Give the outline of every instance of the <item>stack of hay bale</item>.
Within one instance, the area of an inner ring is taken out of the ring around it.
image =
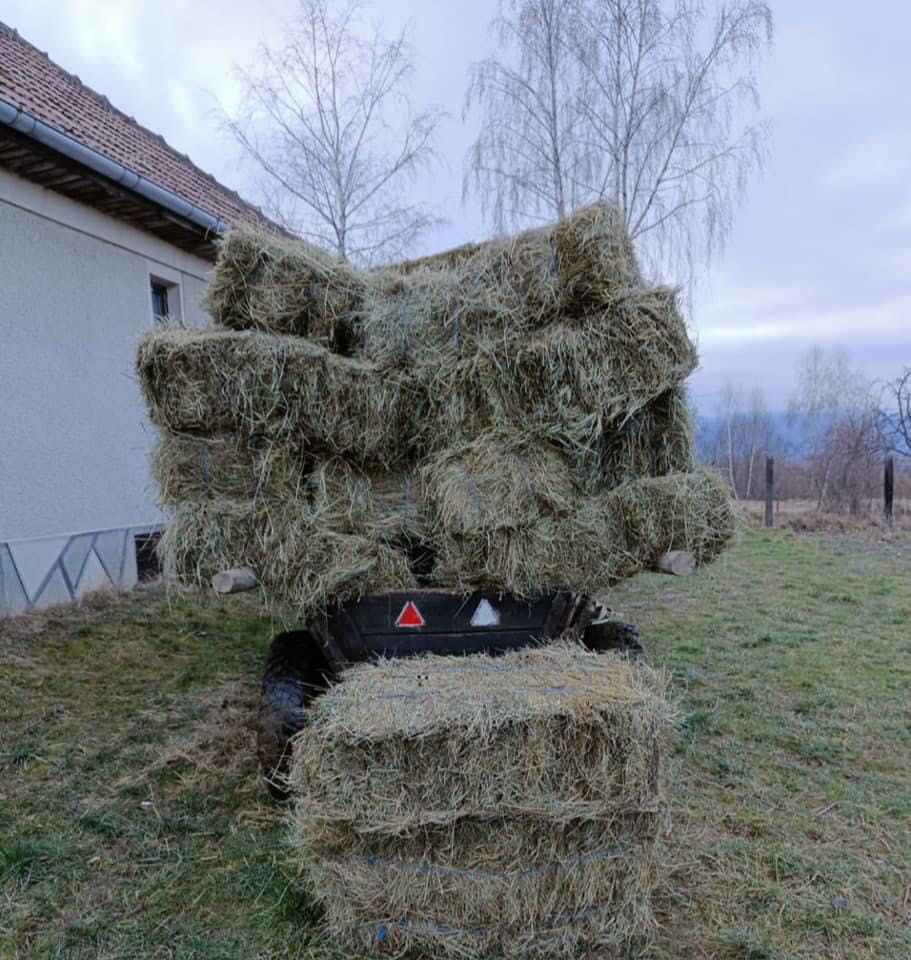
[[[649,892],[655,884],[655,842],[661,826],[663,791],[659,760],[670,717],[660,679],[647,668],[613,656],[593,654],[577,646],[556,644],[501,656],[388,661],[358,666],[312,706],[308,724],[297,742],[291,780],[298,799],[292,817],[292,843],[314,894],[325,906],[326,934],[354,954],[378,949],[411,956],[575,956],[580,947],[626,947],[647,937],[652,927]]]
[[[687,549],[703,562],[720,551],[732,534],[732,516],[723,484],[693,467],[691,430],[682,385],[697,360],[671,290],[646,287],[616,209],[599,203],[550,228],[376,270],[358,270],[314,248],[238,227],[225,238],[207,298],[216,327],[205,331],[157,330],[140,344],[137,367],[151,415],[161,434],[153,464],[163,501],[173,513],[164,541],[167,560],[185,577],[202,580],[228,567],[251,566],[266,589],[306,619],[329,604],[369,592],[425,586],[500,589],[525,597],[554,586],[590,593],[653,564],[668,549]],[[292,767],[294,847],[325,912],[331,936],[347,945],[458,956],[572,954],[579,946],[626,945],[649,932],[655,844],[662,812],[661,743],[670,718],[660,679],[647,667],[561,643],[505,655],[360,664],[310,707]]]
[[[250,566],[269,592],[307,617],[329,603],[373,591],[427,586],[504,589],[525,596],[550,585],[590,592],[649,566],[668,549],[688,549],[701,561],[710,559],[732,535],[732,519],[725,491],[711,476],[693,469],[691,428],[681,387],[697,360],[671,290],[645,287],[617,210],[602,202],[550,228],[375,270],[359,270],[311,246],[236,227],[224,240],[208,294],[213,330],[156,330],[141,341],[136,368],[152,417],[162,434],[153,462],[162,499],[173,514],[163,543],[168,560],[183,577],[202,580],[227,567]]]

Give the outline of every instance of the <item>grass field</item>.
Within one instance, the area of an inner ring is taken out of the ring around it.
[[[674,754],[673,824],[667,842],[667,874],[657,901],[661,927],[646,956],[652,958],[907,960],[911,955],[911,555],[907,534],[887,544],[777,531],[748,533],[713,566],[686,580],[644,575],[611,592],[614,609],[640,624],[653,661],[671,671],[683,718]],[[281,810],[271,805],[257,781],[252,756],[252,711],[268,629],[252,600],[138,595],[0,624],[0,957],[262,960],[333,954],[331,945],[307,937],[314,915],[286,864]]]

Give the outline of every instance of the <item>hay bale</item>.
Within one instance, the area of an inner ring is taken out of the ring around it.
[[[472,243],[438,254],[392,265],[386,269],[406,275],[423,271],[445,271],[459,274],[472,290],[496,290],[501,302],[508,305],[512,327],[532,328],[584,313],[588,307],[608,307],[628,288],[642,286],[642,275],[621,214],[612,203],[601,201],[575,212],[556,224],[483,243]]]
[[[263,438],[326,454],[344,454],[357,462],[394,463],[412,454],[424,424],[426,403],[416,386],[393,374],[382,375],[372,364],[341,356],[302,338],[217,331],[164,330],[146,334],[139,344],[136,368],[152,421],[173,432],[208,435],[231,431],[243,440]]]
[[[208,584],[215,572],[236,567],[250,567],[268,594],[293,610],[305,620],[324,610],[328,602],[356,599],[366,592],[409,589],[417,585],[407,554],[388,544],[360,535],[337,532],[326,527],[309,504],[273,504],[209,499],[183,501],[173,510],[160,546],[165,566],[184,580],[202,586]]]
[[[388,589],[403,589],[419,584],[460,590],[499,589],[529,598],[552,586],[590,594],[654,565],[668,550],[687,550],[702,564],[714,558],[732,538],[735,523],[723,482],[704,471],[641,479],[595,495],[576,494],[567,467],[555,450],[533,445],[528,448],[479,446],[467,448],[468,460],[443,453],[418,474],[366,474],[340,460],[321,462],[301,482],[299,499],[268,489],[257,500],[239,501],[210,496],[179,501],[162,542],[167,563],[188,581],[205,583],[220,570],[249,565],[270,594],[306,617],[325,608],[328,603]]]
[[[692,419],[683,388],[676,387],[666,391],[635,412],[604,430],[592,457],[580,456],[577,475],[589,493],[596,489],[613,488],[621,484],[649,476],[656,477],[677,473],[689,473],[695,469]]]
[[[399,534],[420,539],[428,537],[428,521],[418,476],[407,470],[363,469],[342,458],[317,459],[288,445],[255,438],[245,442],[231,433],[204,438],[161,431],[151,457],[151,467],[162,505],[175,506],[187,500],[254,501],[274,512],[284,505],[309,509],[315,522],[337,533],[366,535],[383,539]]]
[[[450,827],[424,829],[414,838],[359,837],[350,833],[348,843],[338,843],[338,854],[308,857],[307,886],[325,907],[323,926],[327,939],[373,957],[377,952],[426,956],[577,956],[581,947],[623,947],[647,937],[654,927],[650,895],[658,879],[654,841],[659,820],[654,814],[628,818],[618,815],[610,822],[559,824],[547,818],[502,818],[492,822],[461,821]]]
[[[187,499],[208,498],[237,501],[263,499],[279,499],[290,501],[306,499],[308,478],[314,467],[313,457],[289,444],[277,443],[264,438],[255,438],[245,441],[230,433],[207,437],[177,434],[162,430],[150,458],[151,471],[162,505],[176,505]]]
[[[297,798],[292,820],[294,846],[314,891],[326,907],[327,932],[350,948],[367,948],[384,940],[393,949],[521,955],[628,942],[651,928],[649,893],[654,881],[653,850],[664,802],[661,749],[671,718],[662,678],[649,669],[612,656],[598,656],[572,644],[559,644],[496,657],[426,658],[359,665],[313,705],[306,728],[296,741],[290,780]]]
[[[734,534],[734,520],[725,485],[707,470],[634,480],[607,492],[575,498],[572,510],[563,516],[544,509],[528,516],[526,524],[500,523],[495,513],[486,514],[472,531],[458,532],[435,519],[437,566],[433,577],[437,583],[457,584],[459,589],[499,589],[530,598],[546,587],[565,587],[581,593],[595,593],[629,576],[654,567],[659,556],[672,549],[690,551],[700,564],[711,561],[727,544]]]
[[[204,304],[218,324],[237,330],[260,330],[309,337],[315,342],[343,352],[352,345],[353,331],[352,319],[359,307],[363,284],[359,272],[321,248],[248,225],[239,224],[232,227],[220,241],[216,267],[211,277]]]
[[[504,431],[487,431],[469,442],[452,444],[424,461],[421,471],[422,484],[435,527],[447,536],[471,536],[491,530],[524,527],[536,521],[542,514],[565,517],[574,510],[576,493],[570,463],[558,447],[543,438]]]
[[[318,462],[307,479],[308,495],[319,522],[337,532],[366,535],[382,542],[400,544],[402,540],[426,541],[431,535],[428,509],[425,501],[420,477],[411,471],[394,472],[380,471],[369,473],[358,469],[341,458]]]
[[[486,425],[559,434],[564,444],[584,448],[596,448],[610,431],[659,396],[679,386],[695,368],[698,358],[676,304],[675,292],[665,289],[627,291],[613,306],[570,322],[553,323],[535,335],[524,335],[519,331],[493,339],[481,339],[474,350],[454,364],[434,363],[432,357],[417,370],[433,408],[433,418],[444,433],[470,438]]]
[[[251,565],[270,592],[307,614],[336,600],[413,582],[453,589],[496,588],[527,596],[552,585],[590,592],[647,567],[666,549],[688,549],[702,561],[711,558],[730,535],[730,514],[721,488],[692,473],[692,429],[680,385],[697,363],[673,290],[645,288],[621,219],[609,204],[596,204],[551,227],[377,270],[358,270],[319,250],[238,228],[224,240],[208,300],[219,321],[238,331],[155,331],[140,342],[137,371],[153,420],[164,432],[152,462],[164,502],[180,508],[172,555],[198,581],[202,569]]]
[[[619,210],[605,201],[577,211],[556,225],[371,270],[359,269],[314,246],[243,225],[233,227],[221,241],[205,304],[217,322],[234,330],[252,329],[304,336],[340,352],[351,352],[364,342],[364,323],[374,331],[389,324],[376,314],[401,312],[403,304],[433,319],[423,330],[441,332],[461,319],[467,328],[481,323],[486,329],[535,328],[584,312],[586,308],[611,306],[626,288],[642,285],[641,274]]]
[[[504,286],[487,286],[481,277],[469,274],[466,270],[432,270],[425,268],[403,275],[387,270],[381,281],[366,291],[358,321],[358,329],[364,355],[381,367],[405,367],[421,369],[427,366],[451,365],[475,350],[477,342],[482,337],[501,336],[507,331],[523,325],[525,320],[521,305]]]

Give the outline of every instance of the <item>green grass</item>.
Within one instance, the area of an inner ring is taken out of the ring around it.
[[[823,540],[779,532],[750,533],[718,562],[685,582],[644,575],[615,589],[610,600],[617,611],[641,625],[652,660],[670,670],[683,715],[674,764],[674,820],[669,839],[669,872],[658,901],[662,928],[650,956],[782,960],[821,958],[907,960],[911,955],[911,599],[907,566],[889,549],[835,550]]]
[[[673,755],[673,821],[667,841],[667,870],[657,900],[661,926],[648,958],[907,960],[911,952],[911,606],[907,568],[890,550],[837,549],[822,538],[750,532],[714,565],[685,580],[642,575],[611,592],[610,602],[624,617],[640,624],[652,661],[670,670],[683,716]],[[281,810],[271,805],[256,778],[251,725],[261,662],[270,628],[251,599],[136,596],[0,625],[0,958],[288,958],[331,954],[331,947],[307,937],[315,915],[286,861]]]

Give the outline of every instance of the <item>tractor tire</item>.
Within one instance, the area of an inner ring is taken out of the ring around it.
[[[316,640],[308,631],[292,631],[279,634],[272,640],[267,655],[262,684],[257,727],[257,752],[260,771],[272,796],[283,801],[289,797],[288,775],[291,757],[290,740],[303,728],[306,708],[315,697],[325,691],[335,677]]]
[[[583,636],[583,645],[589,649],[597,652],[616,651],[633,660],[645,659],[646,653],[641,641],[638,626],[616,620],[605,620],[592,623],[587,627]]]

